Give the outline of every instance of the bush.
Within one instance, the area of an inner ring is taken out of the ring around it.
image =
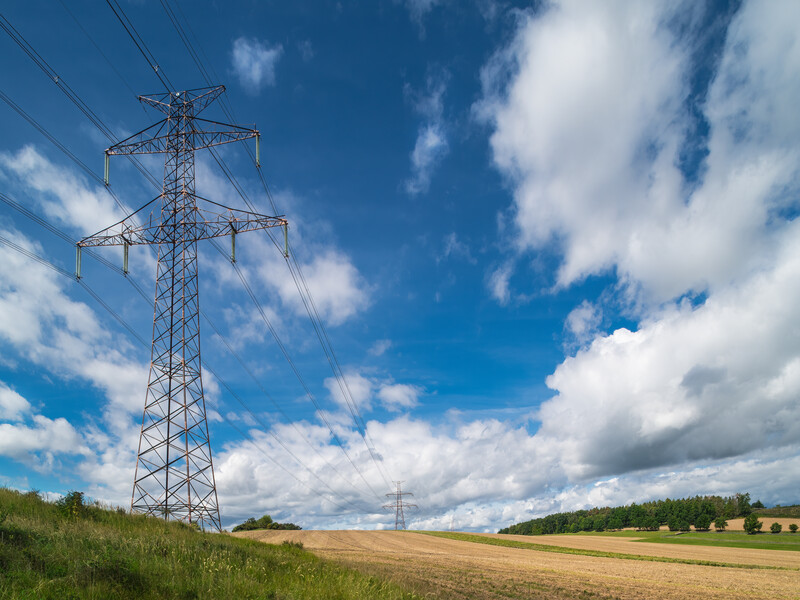
[[[795,533],[796,533],[798,529],[798,525],[794,523],[793,523],[789,525],[790,532],[794,534]]]
[[[716,531],[724,531],[728,524],[727,521],[724,516],[718,516],[715,521],[714,524]]]
[[[77,518],[85,515],[87,506],[84,501],[84,496],[83,492],[75,491],[70,491],[63,497],[56,502],[56,504],[63,515],[69,518]]]
[[[709,531],[712,520],[712,517],[707,514],[702,514],[695,519],[695,529],[698,531]]]
[[[779,522],[774,522],[770,527],[770,529],[771,533],[776,534],[780,533],[782,530],[782,526]]]
[[[747,534],[755,534],[761,531],[763,523],[759,520],[755,514],[751,513],[745,518],[744,523],[744,529]]]
[[[273,521],[270,515],[264,515],[259,519],[249,518],[244,522],[236,526],[232,530],[232,532],[269,529],[276,530],[300,530],[300,527],[292,523],[277,523]]]

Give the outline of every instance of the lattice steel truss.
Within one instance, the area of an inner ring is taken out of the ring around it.
[[[113,155],[165,153],[163,191],[157,198],[116,224],[78,242],[78,278],[80,274],[80,251],[81,247],[123,245],[127,272],[128,245],[158,244],[158,258],[150,371],[139,444],[131,505],[133,511],[189,522],[219,530],[221,526],[201,374],[197,241],[230,234],[235,249],[235,233],[288,225],[285,219],[232,209],[196,196],[194,154],[195,150],[258,137],[257,130],[200,119],[196,116],[225,90],[222,86],[152,96],[140,96],[140,101],[165,113],[164,119],[106,150],[106,183],[108,179],[108,156]],[[198,199],[210,205],[210,209],[198,208]],[[197,123],[211,125],[210,129],[200,130]],[[142,225],[136,223],[137,215],[147,221]],[[147,207],[152,207],[149,217],[142,213]],[[154,214],[160,199],[160,213]]]
[[[383,509],[390,509],[395,510],[396,519],[395,522],[395,530],[401,529],[405,530],[406,528],[404,516],[404,508],[417,508],[419,507],[415,504],[408,503],[403,500],[403,496],[413,496],[413,493],[401,491],[401,485],[402,481],[396,481],[396,492],[386,494],[387,497],[395,499],[393,503],[383,505]]]

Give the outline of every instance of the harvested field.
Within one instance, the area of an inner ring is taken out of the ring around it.
[[[483,536],[524,542],[588,550],[682,559],[765,566],[776,566],[800,569],[800,552],[785,552],[755,549],[735,548],[720,548],[708,546],[684,546],[642,542],[636,536],[625,537],[581,536],[582,535],[533,536],[490,534],[475,534]]]
[[[419,533],[387,531],[251,531],[235,534],[274,544],[288,541],[301,542],[307,550],[367,573],[390,579],[428,598],[449,599],[543,598],[672,599],[686,600],[701,597],[705,600],[746,598],[769,599],[800,599],[800,555],[794,552],[673,546],[635,542],[630,538],[587,536],[491,536],[512,539],[521,538],[523,542],[574,544],[579,548],[654,556],[712,560],[716,562],[749,564],[755,567],[719,567],[563,554],[445,539]]]
[[[762,530],[764,532],[769,532],[769,528],[772,523],[777,522],[781,524],[783,528],[783,531],[788,531],[790,524],[794,523],[800,526],[800,518],[771,517],[767,516],[766,517],[758,516],[763,525]],[[744,518],[740,519],[732,519],[728,521],[727,529],[743,531],[744,529]]]

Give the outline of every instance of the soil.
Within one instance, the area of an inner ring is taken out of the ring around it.
[[[800,553],[764,550],[730,549],[645,543],[635,543],[629,538],[586,536],[496,536],[538,543],[556,543],[564,546],[624,553],[779,567],[791,570],[776,570],[760,568],[718,567],[560,554],[450,540],[418,533],[389,531],[251,531],[234,534],[276,545],[286,541],[301,542],[305,548],[322,557],[395,582],[428,598],[443,599],[576,598],[631,599],[765,599],[800,599]]]

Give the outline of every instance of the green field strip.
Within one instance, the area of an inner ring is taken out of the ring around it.
[[[480,536],[472,534],[428,531],[416,531],[423,534],[449,539],[497,546],[563,554],[641,561],[696,565],[726,568],[737,568],[767,570],[799,571],[800,569],[787,567],[723,562],[694,559],[674,558],[591,550],[579,549],[497,538]]]
[[[748,535],[744,534],[717,534],[691,533],[680,535],[668,535],[654,536],[636,540],[638,542],[660,543],[669,544],[701,546],[727,548],[734,548],[755,549],[800,552],[800,538],[793,539],[788,537],[791,533],[784,536],[769,534]]]

